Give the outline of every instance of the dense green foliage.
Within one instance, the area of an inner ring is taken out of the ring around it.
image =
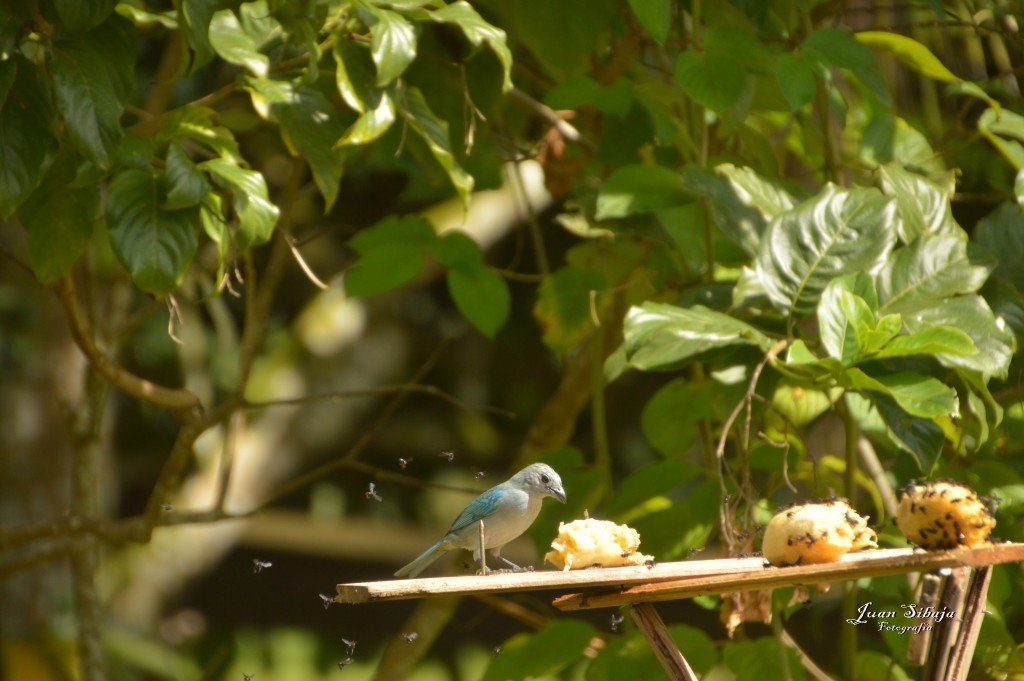
[[[271,388],[288,366],[315,386],[323,366],[299,358],[297,337],[327,295],[363,300],[381,325],[396,324],[410,338],[456,328],[497,365],[475,381],[521,383],[524,390],[482,389],[526,418],[517,430],[502,431],[478,415],[462,420],[467,448],[478,442],[496,472],[539,457],[562,471],[570,504],[546,506],[531,535],[542,552],[559,521],[589,513],[633,525],[658,561],[683,560],[702,548],[735,556],[759,549],[758,529],[786,502],[839,494],[878,524],[883,547],[906,545],[890,522],[898,489],[914,478],[955,477],[999,502],[997,536],[1020,542],[1024,506],[1020,342],[1024,336],[1024,103],[1018,80],[1024,54],[1015,3],[912,2],[887,8],[794,0],[712,2],[664,0],[255,0],[131,0],[8,0],[0,10],[0,218],[18,226],[16,245],[3,251],[56,293],[93,376],[129,395],[157,482],[137,519],[104,517],[88,491],[90,447],[115,447],[103,435],[105,392],[82,396],[90,426],[68,419],[78,457],[72,508],[93,523],[4,536],[0,547],[69,536],[146,544],[169,520],[167,510],[209,431],[232,443],[246,432],[245,410],[285,397]],[[728,627],[668,622],[694,669],[759,679],[808,678],[797,654],[781,642],[782,627],[834,678],[909,678],[908,636],[843,624],[857,603],[892,611],[915,599],[905,579],[865,580],[846,594],[792,605],[788,588],[769,598],[775,630],[731,599],[698,599],[695,609],[734,615]],[[628,622],[612,634],[584,620],[545,611],[546,627],[516,636],[459,678],[656,678],[660,668],[643,638]],[[997,567],[973,672],[977,678],[1018,678],[1023,664],[1024,578],[1018,565]],[[484,191],[524,184],[515,162],[539,162],[554,209],[525,218],[497,247],[473,224],[437,219],[431,209],[469,215]],[[90,652],[89,577],[98,546],[79,540],[71,549],[83,680],[102,678],[112,656],[123,679],[144,665],[122,645]],[[393,483],[391,498],[416,490],[389,459],[360,462],[363,440],[313,479],[342,469],[350,493],[371,479]],[[402,650],[396,630],[392,649],[340,673],[400,678],[430,647]],[[232,662],[176,650],[159,676],[238,672],[250,639]],[[216,512],[195,522],[223,520],[233,445],[225,444]],[[322,292],[290,273],[311,271],[341,276]],[[408,451],[444,451],[426,429]],[[439,276],[447,286],[424,303],[425,282]],[[557,366],[556,389],[529,378]],[[182,309],[197,330],[178,340]],[[413,512],[410,504],[389,507],[390,522]],[[525,360],[509,348],[519,343],[535,353]],[[453,614],[432,623],[436,636]]]

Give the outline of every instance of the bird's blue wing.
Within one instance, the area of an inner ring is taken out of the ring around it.
[[[494,513],[506,491],[499,485],[482,494],[468,504],[454,521],[448,532],[451,534],[476,523],[481,519],[485,519]]]

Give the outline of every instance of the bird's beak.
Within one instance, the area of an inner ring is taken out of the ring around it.
[[[554,498],[563,504],[567,504],[567,498],[565,492],[559,487],[546,487],[547,490],[550,496]]]

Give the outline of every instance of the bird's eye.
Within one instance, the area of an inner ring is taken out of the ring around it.
[[[550,482],[550,478],[546,475],[542,475],[541,478],[542,483],[546,484]]]

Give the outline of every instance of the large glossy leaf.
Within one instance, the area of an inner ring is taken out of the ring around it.
[[[436,115],[429,107],[422,93],[418,88],[410,87],[405,92],[404,102],[406,118],[411,129],[424,139],[434,157],[445,170],[464,203],[468,203],[474,184],[474,178],[464,170],[455,157],[451,146],[448,123]]]
[[[325,211],[329,211],[337,198],[344,167],[344,151],[335,148],[335,144],[345,129],[335,110],[319,90],[309,85],[291,81],[276,81],[264,79],[246,78],[245,83],[252,93],[257,110],[277,121],[282,129],[285,141],[293,154],[306,160],[313,173],[314,180],[325,200]]]
[[[913,333],[895,337],[880,350],[872,355],[871,359],[882,359],[918,355],[936,355],[940,354],[963,355],[973,355],[978,352],[971,337],[959,328],[948,326],[935,326],[922,328]]]
[[[279,209],[269,200],[266,182],[260,173],[240,166],[225,159],[212,159],[202,163],[199,167],[210,172],[217,185],[232,192],[234,211],[238,218],[237,240],[239,246],[243,249],[265,243],[271,238],[279,216]]]
[[[995,256],[998,262],[994,273],[1012,282],[1019,291],[1024,291],[1024,212],[1020,207],[1009,202],[1005,202],[979,222],[975,234],[978,243],[990,250]]]
[[[158,175],[146,170],[131,169],[118,174],[111,184],[107,200],[108,227],[113,250],[141,290],[157,295],[164,294],[176,287],[191,261],[198,245],[199,221],[199,208],[171,211],[163,210],[162,181]]]
[[[894,399],[885,395],[877,394],[871,399],[887,428],[890,436],[899,447],[913,456],[922,472],[926,475],[930,474],[941,453],[944,440],[943,432],[937,424],[930,419],[915,417],[904,411]]]
[[[929,306],[946,297],[977,291],[986,280],[994,265],[990,256],[971,248],[964,237],[937,234],[923,234],[910,244],[895,251],[877,275],[880,312],[887,313],[899,312],[910,313],[923,306]]]
[[[683,204],[693,200],[685,190],[677,173],[663,166],[651,165],[628,165],[617,169],[606,179],[599,190],[595,218],[599,220],[625,217],[633,214],[646,213]]]
[[[684,308],[661,303],[647,302],[628,311],[624,324],[624,338],[628,358],[631,365],[643,370],[665,370],[678,368],[700,353],[734,345],[754,345],[766,350],[772,345],[772,340],[753,327],[728,315],[700,306]]]
[[[930,306],[921,307],[904,316],[905,325],[913,333],[931,327],[955,327],[968,335],[977,349],[976,353],[968,355],[943,353],[936,356],[944,365],[974,370],[986,377],[1006,378],[1015,345],[1013,333],[997,320],[984,299],[976,295],[966,295],[952,298],[937,300]]]
[[[48,153],[55,147],[56,141],[53,135],[54,111],[49,93],[38,67],[19,55],[0,63],[0,157],[0,216],[7,217],[31,194],[42,178]]]
[[[876,190],[861,188],[846,191],[828,183],[818,194],[789,211],[778,215],[771,223],[761,242],[757,263],[759,275],[766,291],[773,303],[789,317],[803,316],[813,311],[824,288],[835,277],[858,271],[872,271],[885,262],[895,240],[896,230],[895,202],[886,198]]]
[[[124,102],[131,88],[136,41],[133,28],[127,20],[115,15],[90,32],[55,42],[50,68],[53,79],[57,107],[64,120],[71,140],[88,159],[101,168],[109,168],[114,161],[123,132],[120,122]]]
[[[821,341],[830,356],[839,360],[845,367],[855,363],[870,351],[877,326],[873,307],[863,298],[853,291],[855,280],[851,277],[839,277],[830,282],[822,294],[817,309]],[[880,338],[876,342],[882,344],[900,331],[899,321],[887,338]]]
[[[213,14],[209,24],[209,42],[215,52],[224,60],[244,67],[253,74],[260,77],[265,77],[269,69],[269,57],[260,52],[258,43],[243,27],[237,15],[230,9],[221,9]]]
[[[908,171],[895,162],[879,168],[883,192],[895,198],[898,206],[901,219],[899,223],[900,232],[899,236],[904,243],[909,243],[921,233],[933,234],[962,235],[963,233],[952,217],[949,198],[940,187],[924,177]]]
[[[416,57],[417,39],[415,26],[399,12],[365,3],[361,5],[376,21],[370,26],[371,44],[371,54],[377,70],[377,84],[381,86],[389,84],[401,75]]]
[[[473,7],[465,0],[458,0],[453,3],[430,13],[431,18],[438,21],[457,25],[471,44],[478,47],[484,45],[490,48],[497,57],[503,68],[502,90],[507,91],[512,88],[511,72],[513,61],[512,55],[507,43],[507,37],[505,31],[485,21]]]
[[[852,368],[844,372],[841,382],[847,388],[864,391],[881,393],[893,398],[900,407],[910,415],[925,418],[933,418],[958,414],[959,409],[956,391],[935,378],[908,372],[902,372],[872,376],[857,368]]]
[[[716,167],[712,173],[692,167],[685,169],[682,174],[683,183],[687,189],[707,198],[717,226],[749,255],[754,256],[758,253],[761,239],[770,221],[777,216],[793,207],[794,201],[785,190],[762,177],[750,168],[726,163]]]

